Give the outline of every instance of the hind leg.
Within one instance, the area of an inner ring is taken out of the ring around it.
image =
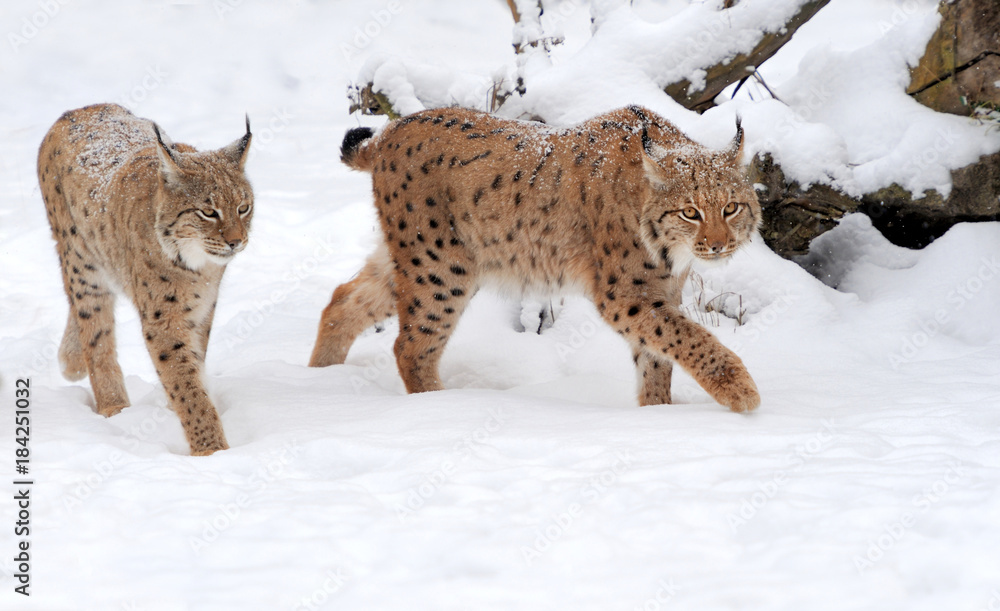
[[[473,271],[473,262],[463,253],[452,247],[452,252],[445,253],[447,259],[440,258],[432,259],[414,257],[401,259],[409,263],[401,264],[396,279],[399,298],[397,304],[401,330],[395,344],[395,353],[400,374],[409,393],[439,390],[443,388],[438,371],[438,365],[445,346],[455,328],[461,315],[478,288]],[[427,254],[435,252],[428,249]]]
[[[67,364],[74,364],[75,348],[79,349],[89,374],[98,412],[105,416],[115,415],[130,404],[126,391],[123,376],[117,360],[114,326],[114,294],[106,284],[96,265],[89,262],[81,253],[81,248],[75,248],[64,269],[70,301],[70,316],[73,320],[68,323],[61,356],[65,354]],[[77,330],[75,343],[71,327],[75,326]]]
[[[77,381],[88,375],[87,367],[80,340],[80,331],[77,321],[77,316],[71,309],[58,353],[58,358],[61,366],[62,376],[71,381]]]
[[[381,244],[369,258],[360,273],[351,281],[341,285],[334,291],[332,298],[322,314],[316,341],[309,363],[310,367],[322,367],[343,363],[356,337],[366,329],[395,314],[395,300],[392,281],[393,265],[385,245]]]
[[[665,359],[661,360],[640,349],[633,349],[633,359],[636,365],[639,378],[639,406],[667,404],[671,403],[671,391],[672,363]]]

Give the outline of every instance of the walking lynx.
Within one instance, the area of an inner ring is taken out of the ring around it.
[[[595,303],[603,319],[630,343],[640,376],[639,402],[643,405],[669,403],[672,362],[680,364],[716,401],[740,413],[758,407],[759,395],[740,358],[680,312],[681,290],[693,259],[724,260],[750,240],[762,217],[754,191],[741,167],[742,128],[728,151],[712,152],[689,139],[667,121],[646,109],[629,106],[562,130],[461,109],[428,110],[394,121],[377,135],[362,127],[348,132],[342,148],[342,160],[352,168],[372,172],[374,197],[384,240],[355,279],[338,287],[322,315],[311,366],[342,363],[358,333],[396,312],[401,328],[394,347],[399,371],[409,393],[443,388],[437,371],[441,353],[466,305],[479,287],[488,281],[522,293],[582,290]]]
[[[123,293],[136,305],[148,350],[174,410],[180,419],[193,455],[206,455],[228,447],[216,409],[208,398],[201,375],[219,287],[226,264],[246,246],[253,210],[253,192],[244,172],[251,136],[248,119],[246,135],[218,151],[199,152],[189,145],[171,143],[155,124],[115,105],[95,105],[65,113],[48,132],[39,150],[38,171],[40,186],[57,249],[70,311],[59,354],[63,375],[73,381],[89,374],[98,413],[110,417],[130,405],[116,353],[114,310],[115,292]]]

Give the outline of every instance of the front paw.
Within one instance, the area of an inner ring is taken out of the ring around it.
[[[203,445],[191,446],[191,456],[208,456],[213,454],[218,451],[230,449],[225,440],[223,440],[208,442]]]
[[[118,392],[105,392],[95,393],[96,408],[97,413],[105,417],[111,417],[117,415],[125,408],[130,406],[129,398],[120,391]]]
[[[736,363],[728,363],[712,372],[704,386],[716,401],[737,413],[746,413],[752,411],[760,405],[760,396],[757,388],[753,380],[741,362],[737,359]]]

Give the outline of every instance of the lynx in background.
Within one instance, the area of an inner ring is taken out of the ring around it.
[[[59,354],[64,377],[76,381],[89,373],[98,413],[112,417],[130,404],[117,360],[114,327],[114,292],[123,292],[138,308],[146,344],[172,408],[180,418],[193,455],[206,455],[228,447],[216,409],[208,398],[201,375],[220,282],[227,263],[246,246],[253,209],[253,191],[243,171],[251,138],[249,119],[245,136],[217,151],[199,152],[189,145],[171,143],[155,124],[115,105],[95,105],[65,113],[48,132],[39,150],[38,171],[40,186],[57,247],[70,311]]]
[[[581,290],[594,302],[603,318],[630,343],[640,376],[639,402],[643,405],[669,403],[672,362],[680,364],[716,401],[740,413],[759,406],[758,389],[738,357],[680,311],[681,290],[693,258],[722,261],[748,242],[757,230],[762,215],[753,189],[741,167],[743,133],[740,127],[729,151],[712,152],[689,139],[663,118],[640,107],[627,107],[562,130],[461,109],[428,110],[392,122],[377,136],[364,127],[349,131],[344,140],[341,159],[352,168],[372,172],[374,199],[385,240],[354,280],[338,287],[323,313],[310,365],[323,366],[343,362],[354,339],[366,328],[396,313],[400,318],[400,333],[394,345],[398,368],[409,393],[442,389],[437,367],[441,353],[470,298],[484,282],[522,293],[548,293]]]

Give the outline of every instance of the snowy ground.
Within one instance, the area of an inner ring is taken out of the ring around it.
[[[0,32],[7,35],[0,57],[0,325],[0,451],[9,478],[0,499],[0,609],[77,609],[996,609],[1000,599],[1000,224],[960,225],[919,253],[891,246],[858,215],[818,240],[800,267],[755,244],[725,267],[703,272],[705,288],[688,287],[688,304],[723,293],[723,314],[690,310],[746,361],[764,400],[753,416],[731,415],[683,374],[675,377],[675,405],[639,409],[629,352],[585,300],[568,298],[545,333],[520,332],[521,306],[486,293],[475,299],[443,357],[443,392],[407,397],[390,356],[395,324],[359,339],[345,365],[319,370],[306,368],[319,314],[334,287],[354,274],[376,238],[366,176],[348,171],[336,161],[342,133],[359,122],[345,111],[344,87],[379,55],[444,66],[436,84],[446,100],[475,89],[463,80],[511,66],[509,14],[500,0],[192,3],[24,0],[0,6]],[[119,350],[133,406],[109,420],[95,415],[89,385],[63,381],[54,358],[67,307],[34,173],[34,156],[42,136],[62,111],[98,101],[118,101],[159,122],[175,140],[217,147],[240,135],[245,110],[254,122],[254,155],[248,170],[258,195],[254,235],[226,274],[208,356],[208,383],[233,449],[207,458],[189,458],[179,422],[169,412],[129,305],[119,303]],[[713,145],[731,138],[733,112],[744,113],[751,147],[777,150],[804,175],[856,189],[889,179],[910,160],[911,189],[941,182],[941,168],[993,146],[996,137],[966,120],[928,114],[903,99],[897,73],[934,24],[928,2],[833,0],[806,32],[762,70],[797,109],[741,98],[699,119],[637,84],[636,93],[591,82],[593,97],[556,89],[562,72],[537,78],[561,97],[524,102],[554,121],[631,101],[649,104]],[[30,599],[14,594],[15,578],[14,385],[19,377],[32,384]],[[573,67],[589,33],[589,7],[566,10],[564,64]],[[655,22],[692,9],[686,1],[636,1],[636,15]],[[859,67],[859,83],[880,83],[870,117],[856,114],[867,103],[842,66]],[[831,70],[839,75],[820,102],[795,95]],[[893,115],[948,129],[930,144]],[[871,62],[888,39],[901,49],[883,63]]]

